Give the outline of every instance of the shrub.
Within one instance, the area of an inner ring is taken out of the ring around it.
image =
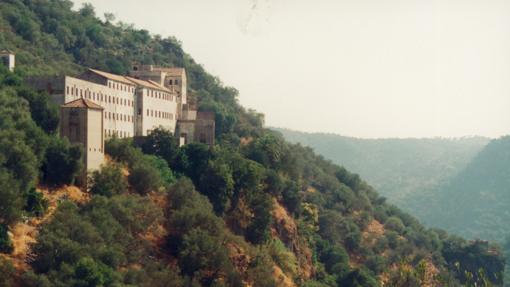
[[[270,196],[266,194],[262,193],[253,194],[253,198],[250,199],[249,205],[253,212],[253,218],[247,228],[246,237],[250,242],[256,244],[260,244],[265,242],[270,238],[269,228],[272,221],[272,217],[271,213],[272,209],[272,200]]]
[[[11,262],[6,259],[2,257],[0,257],[0,287],[7,287],[14,286],[14,280],[15,270]]]
[[[228,208],[230,200],[233,194],[234,184],[230,167],[226,164],[219,161],[210,161],[200,178],[199,190],[208,197],[213,205],[216,214],[222,214]]]
[[[176,182],[176,178],[173,172],[169,167],[166,161],[160,157],[156,156],[145,155],[145,159],[146,163],[152,166],[158,170],[162,183],[163,184],[167,187]]]
[[[130,167],[135,163],[142,159],[143,154],[140,149],[133,147],[131,139],[121,139],[114,137],[105,142],[105,152],[117,161],[126,163]]]
[[[400,234],[404,231],[405,227],[400,218],[393,216],[388,218],[384,226],[386,228],[384,229],[392,230]]]
[[[75,145],[70,145],[67,139],[54,136],[53,135],[46,150],[41,170],[42,170],[42,178],[45,183],[52,186],[56,186],[64,184],[69,184],[73,183],[75,177],[80,171],[82,167],[81,162],[82,152],[80,147]]]
[[[376,280],[370,273],[370,272],[364,269],[356,269],[352,271],[348,274],[348,275],[338,280],[338,286],[363,287],[378,287],[379,285]]]
[[[26,195],[26,201],[24,210],[28,212],[30,214],[34,216],[39,217],[43,215],[47,209],[48,207],[48,202],[44,197],[42,193],[38,192],[37,192],[35,188],[32,188]]]
[[[134,189],[138,193],[144,195],[152,191],[157,191],[161,185],[161,178],[159,173],[157,169],[150,165],[146,163],[139,163],[132,168],[128,177],[128,182]]]
[[[298,265],[297,260],[294,254],[287,249],[283,243],[283,242],[278,239],[273,239],[268,245],[268,253],[276,264],[287,274],[294,276],[298,275]]]
[[[120,166],[113,164],[108,164],[101,167],[100,171],[93,171],[91,178],[92,186],[90,191],[95,194],[102,195],[110,197],[116,194],[121,194],[127,190],[127,181],[121,170]]]
[[[23,199],[20,192],[20,187],[18,181],[15,180],[11,174],[4,169],[0,168],[0,223],[9,224],[14,222],[19,219],[21,215],[21,211],[23,207]]]
[[[268,169],[270,170],[266,170],[266,174],[265,183],[266,186],[265,191],[271,194],[276,197],[280,197],[285,186],[281,176],[276,172],[276,171]]]
[[[10,253],[13,251],[13,247],[12,243],[8,234],[8,226],[4,224],[0,224],[0,253]]]
[[[349,255],[343,247],[339,245],[335,245],[327,248],[321,252],[320,259],[325,265],[326,271],[332,274],[340,275],[345,274],[349,269]]]
[[[284,189],[282,194],[283,202],[286,207],[289,211],[290,212],[294,214],[298,214],[300,213],[301,205],[301,198],[299,192],[299,186],[296,182],[292,181],[289,181]]]
[[[177,162],[180,155],[180,151],[177,139],[173,136],[171,132],[163,129],[157,128],[150,133],[142,144],[142,148],[143,152],[149,154],[156,155],[166,160],[169,166],[174,166]]]

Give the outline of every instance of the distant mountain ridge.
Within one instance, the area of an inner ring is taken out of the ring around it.
[[[421,205],[425,213],[420,216],[429,224],[443,228],[469,238],[503,241],[510,233],[510,228],[508,224],[510,217],[510,135],[492,141],[456,176],[441,186],[434,192],[411,203],[413,206]]]
[[[380,193],[399,206],[410,211],[420,217],[423,213],[420,207],[414,204],[410,206],[409,202],[421,197],[436,189],[458,173],[486,146],[490,139],[483,137],[467,137],[451,139],[445,138],[415,138],[363,139],[324,133],[308,133],[278,128],[273,128],[291,142],[298,143],[311,147],[318,153],[338,164],[343,166],[367,179]]]

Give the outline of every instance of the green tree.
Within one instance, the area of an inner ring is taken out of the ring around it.
[[[201,177],[200,180],[199,190],[208,197],[212,204],[216,213],[221,215],[228,208],[230,200],[233,194],[234,182],[230,168],[227,164],[217,161],[210,161],[207,167]]]
[[[128,178],[129,183],[134,189],[138,193],[144,195],[152,191],[158,191],[159,187],[161,187],[162,182],[160,174],[156,168],[146,163],[139,163],[134,166],[130,171]]]
[[[48,207],[48,200],[46,200],[41,192],[37,192],[36,188],[32,188],[25,196],[26,197],[24,210],[30,214],[34,216],[40,217],[44,214]]]
[[[19,219],[23,205],[22,193],[20,191],[20,187],[19,182],[15,180],[11,174],[6,170],[0,167],[0,224],[10,224],[14,222]]]
[[[94,171],[91,176],[92,187],[91,187],[90,191],[95,194],[107,196],[112,196],[116,194],[120,194],[126,191],[128,186],[126,178],[123,173],[119,165],[113,164],[108,164],[101,167],[100,171]]]
[[[46,150],[44,160],[41,168],[43,181],[47,184],[53,186],[58,186],[64,184],[72,184],[75,178],[82,169],[81,161],[82,157],[82,151],[80,146],[70,144],[66,138],[52,137]]]
[[[272,222],[272,217],[271,213],[273,205],[271,197],[266,194],[258,193],[259,194],[254,194],[250,201],[249,205],[253,211],[253,217],[250,223],[247,228],[246,237],[249,241],[255,244],[260,244],[265,242],[269,239],[270,235],[270,231],[269,229]]]
[[[355,269],[348,274],[344,278],[340,278],[338,281],[338,286],[342,286],[363,287],[378,287],[379,285],[376,280],[367,270],[363,269]]]
[[[141,146],[144,153],[156,155],[166,160],[170,167],[175,167],[179,165],[178,161],[180,156],[180,151],[177,140],[172,134],[171,132],[164,129],[157,128],[150,133],[146,138]]]

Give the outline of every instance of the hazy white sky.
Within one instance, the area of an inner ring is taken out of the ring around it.
[[[117,19],[164,36],[173,35],[182,41],[184,49],[209,71],[240,91],[240,103],[266,114],[266,125],[306,131],[332,132],[356,137],[419,137],[481,135],[493,137],[510,134],[510,1],[506,0],[225,0],[204,0],[73,0],[78,8],[84,2],[93,3],[99,16],[108,11],[114,13]]]

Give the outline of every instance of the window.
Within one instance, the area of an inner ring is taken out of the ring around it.
[[[108,103],[111,103],[111,96],[108,96]]]
[[[66,94],[69,94],[69,86],[66,86]]]
[[[147,109],[147,116],[149,116],[149,109]]]
[[[178,85],[179,84],[179,80],[176,79],[175,81],[175,85]]]
[[[169,85],[173,85],[173,82],[171,78],[169,81]]]

